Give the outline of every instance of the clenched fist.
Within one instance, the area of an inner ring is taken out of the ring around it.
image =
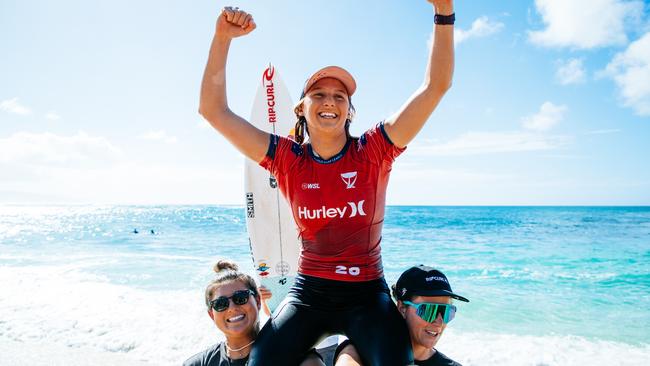
[[[434,5],[435,9],[438,14],[448,15],[452,13],[453,13],[453,0],[426,0],[430,3]]]
[[[217,21],[216,28],[216,35],[225,39],[230,39],[246,35],[251,32],[256,28],[256,25],[251,14],[239,9],[238,7],[224,7]]]

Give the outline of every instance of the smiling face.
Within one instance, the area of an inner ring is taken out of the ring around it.
[[[418,316],[414,307],[405,305],[401,301],[398,303],[399,309],[406,321],[409,331],[414,352],[416,354],[418,349],[425,349],[430,350],[436,345],[445,329],[446,325],[442,320],[442,318],[439,314],[434,323],[429,323]],[[432,303],[451,304],[452,300],[447,296],[414,296],[410,301],[416,304],[421,303]]]
[[[345,123],[349,116],[350,110],[349,96],[343,83],[336,79],[332,78],[323,78],[316,82],[307,92],[303,100],[299,115],[304,115],[307,121],[307,125],[310,136],[321,134],[334,135],[345,135]]]
[[[249,301],[243,305],[235,305],[230,298],[229,307],[224,311],[218,312],[211,308],[208,311],[209,316],[212,318],[215,324],[226,336],[226,338],[254,337],[257,330],[258,314],[260,307],[260,302],[259,295],[249,295]],[[212,294],[210,301],[222,296],[230,297],[237,291],[250,289],[242,281],[232,281],[220,285]]]

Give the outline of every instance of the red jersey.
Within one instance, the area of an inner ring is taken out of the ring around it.
[[[302,239],[302,247],[298,273],[328,279],[357,282],[373,280],[383,276],[380,241],[384,216],[386,188],[393,161],[406,149],[393,146],[381,123],[367,131],[360,138],[349,139],[341,152],[327,160],[319,158],[313,151],[310,144],[299,145],[290,139],[272,135],[267,156],[259,163],[276,177],[280,190],[289,202]]]

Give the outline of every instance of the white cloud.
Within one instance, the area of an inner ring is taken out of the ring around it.
[[[562,105],[558,106],[550,102],[544,102],[540,108],[539,112],[530,116],[524,117],[522,121],[524,127],[531,130],[540,131],[545,131],[550,129],[562,120],[567,109],[567,107]]]
[[[232,204],[244,204],[243,163],[234,167],[212,166],[205,167],[159,162],[128,161],[124,159],[116,162],[85,167],[62,165],[43,165],[25,170],[15,164],[4,164],[0,161],[0,168],[9,173],[0,182],[0,202],[29,203],[88,203],[101,204],[105,203],[118,204],[204,204],[209,203]]]
[[[18,132],[7,138],[0,139],[0,163],[39,165],[64,164],[84,164],[88,163],[95,164],[99,162],[114,161],[123,155],[121,150],[113,145],[106,138],[90,136],[84,132],[80,132],[72,136],[61,136],[50,133],[36,133]]]
[[[60,115],[59,115],[54,111],[49,111],[45,116],[45,118],[52,121],[56,121],[61,119]]]
[[[482,168],[466,169],[462,168],[450,169],[434,169],[421,165],[404,166],[400,161],[391,174],[391,181],[387,198],[387,204],[416,205],[593,205],[606,205],[639,204],[634,202],[647,202],[647,195],[640,199],[637,192],[650,186],[647,181],[630,182],[620,178],[612,177],[598,180],[563,174],[550,174],[542,169],[529,171],[505,168],[496,160],[491,160]]]
[[[460,205],[491,204],[491,200],[496,201],[494,193],[495,187],[503,187],[504,182],[512,182],[516,177],[496,172],[471,171],[463,168],[453,169],[436,169],[420,165],[409,165],[398,162],[399,166],[392,170],[387,199],[387,204],[414,205]],[[492,191],[490,195],[485,192]]]
[[[558,69],[556,73],[556,78],[560,84],[564,85],[584,83],[585,79],[585,71],[582,59],[573,58],[568,60],[558,62]]]
[[[469,39],[473,38],[486,37],[495,33],[499,32],[504,26],[504,24],[500,22],[490,21],[487,16],[481,16],[473,22],[469,30],[455,29],[454,36],[455,43],[458,44]]]
[[[552,150],[567,144],[567,138],[563,136],[549,136],[523,131],[510,131],[508,132],[468,132],[463,134],[457,138],[444,143],[433,143],[430,141],[414,142],[410,148],[411,154],[415,155],[438,156],[460,156],[484,154],[547,150]]]
[[[569,144],[571,137],[559,135],[551,135],[543,133],[561,121],[567,108],[566,106],[557,106],[550,102],[546,102],[541,105],[539,112],[533,115],[522,118],[522,126],[526,129],[511,131],[498,131],[494,132],[476,131],[466,132],[451,140],[444,142],[436,140],[418,140],[411,144],[409,150],[413,156],[460,156],[518,152],[554,150]]]
[[[574,47],[582,49],[625,44],[627,40],[625,29],[626,22],[638,20],[643,12],[644,4],[640,1],[606,0],[535,0],[536,9],[541,15],[546,28],[542,30],[529,32],[530,41],[539,45],[551,47]]]
[[[168,136],[166,132],[167,131],[161,130],[157,131],[150,131],[143,135],[142,138],[146,140],[159,141],[161,141],[168,144],[173,144],[177,143],[177,138],[174,136]]]
[[[18,103],[18,98],[12,98],[14,99],[5,100],[0,103],[0,110],[15,114],[22,115],[27,115],[31,114],[31,110],[24,106]]]
[[[63,136],[50,133],[32,133],[20,132],[5,138],[0,138],[0,169],[3,173],[0,182],[0,202],[63,203],[197,203],[217,203],[242,204],[244,200],[243,186],[243,157],[230,147],[220,155],[225,162],[217,164],[214,159],[204,163],[186,161],[143,156],[139,151],[123,151],[104,137],[90,136],[83,131],[71,136]]]
[[[632,107],[638,115],[645,116],[650,116],[650,31],[639,39],[629,45],[625,51],[617,54],[605,69],[604,74],[614,79],[619,89],[625,106]]]

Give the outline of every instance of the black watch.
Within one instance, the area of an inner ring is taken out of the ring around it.
[[[434,24],[443,25],[453,25],[455,21],[455,13],[450,14],[452,15],[445,15],[435,14],[434,19]]]

